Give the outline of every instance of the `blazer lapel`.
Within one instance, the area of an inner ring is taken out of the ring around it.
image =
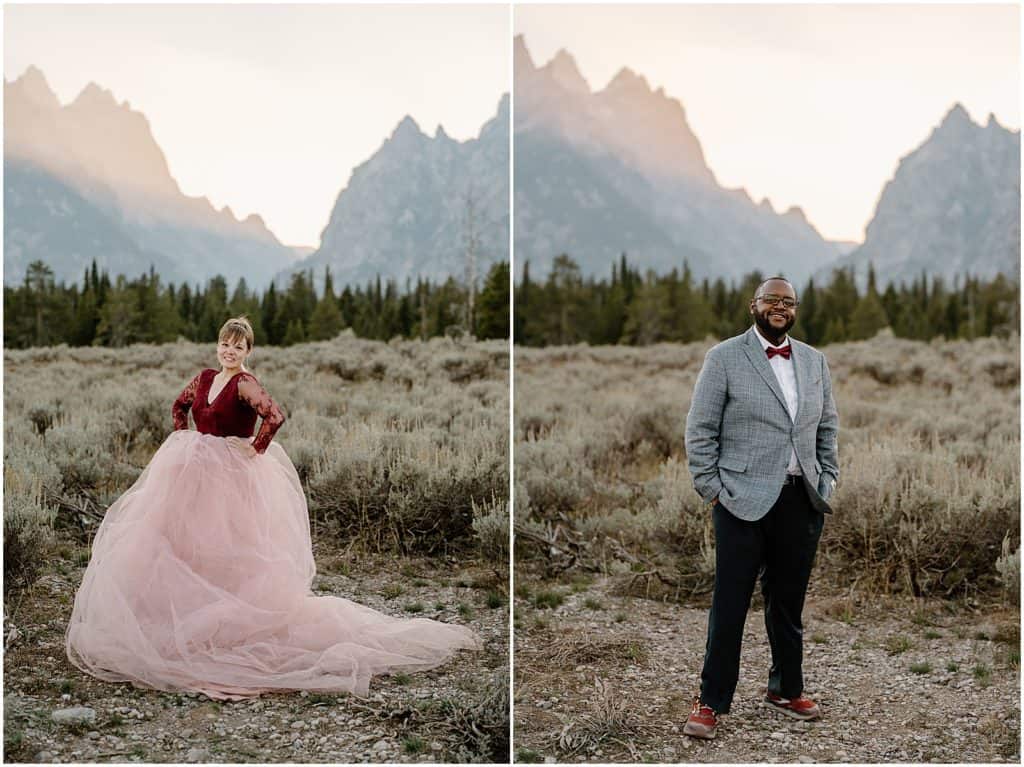
[[[753,335],[756,331],[751,327],[747,332],[747,337],[744,350],[752,364],[779,401],[788,417],[789,411],[781,388],[765,352],[758,339]]]
[[[797,347],[790,336],[791,359],[793,366],[797,395],[796,412],[793,419],[795,423],[800,413],[800,406],[803,395],[803,383],[806,379],[806,371],[802,367],[806,362],[804,353],[798,351]]]

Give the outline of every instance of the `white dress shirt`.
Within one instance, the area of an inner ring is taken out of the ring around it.
[[[798,401],[793,358],[788,359],[780,355],[774,355],[769,361],[784,396],[789,414],[794,422],[797,415]],[[755,324],[755,332],[758,339],[764,349],[773,348],[782,348],[790,343],[788,336],[780,345],[774,345],[764,338],[759,329]],[[797,475],[802,474],[794,448],[791,452],[787,473]]]

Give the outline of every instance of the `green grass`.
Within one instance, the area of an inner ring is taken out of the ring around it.
[[[505,605],[505,600],[502,594],[496,591],[489,591],[486,596],[486,604],[489,609],[497,609]]]
[[[412,613],[419,613],[424,611],[425,607],[421,602],[414,602],[412,603],[407,603],[403,608],[405,612]]]
[[[457,610],[460,616],[464,618],[468,618],[472,616],[473,612],[471,607],[465,603],[459,603]]]
[[[534,606],[539,609],[556,609],[564,603],[564,596],[559,592],[551,590],[537,592],[534,598]]]
[[[614,617],[614,621],[617,623],[621,623],[627,621],[627,615],[622,612],[618,612]]]
[[[435,611],[441,611],[447,608],[444,602],[440,602],[435,603],[434,607]]]
[[[392,675],[392,678],[395,683],[399,685],[407,685],[413,678],[408,674],[399,672]]]
[[[951,673],[955,673],[955,672],[959,671],[959,664],[954,661],[948,661],[946,664],[946,670]]]
[[[811,641],[817,644],[823,644],[828,641],[826,636],[819,632],[815,632],[811,637]]]
[[[405,753],[413,755],[423,753],[426,749],[427,745],[424,739],[418,736],[413,735],[408,737],[403,740],[403,750]]]
[[[528,748],[521,748],[516,751],[515,760],[518,763],[541,763],[544,761],[541,754]]]
[[[646,657],[646,652],[644,647],[638,643],[633,642],[629,644],[626,650],[626,655],[635,662],[639,662]]]
[[[885,646],[890,655],[898,655],[912,648],[913,644],[909,638],[902,635],[888,637]]]
[[[925,639],[931,640],[940,638],[941,634],[933,629],[927,629],[923,635]]]
[[[917,610],[912,616],[911,620],[913,624],[920,626],[927,626],[932,625],[932,619],[928,612],[921,610]]]
[[[404,593],[404,589],[401,585],[395,584],[391,584],[384,588],[382,595],[388,600],[396,598]]]
[[[575,594],[586,590],[593,582],[593,578],[585,575],[577,575],[571,579],[571,592]]]
[[[933,667],[927,662],[918,662],[910,664],[910,670],[912,673],[922,675],[931,673]]]
[[[973,668],[973,676],[982,686],[986,686],[991,683],[991,670],[987,665],[980,663]]]
[[[524,582],[516,585],[514,590],[515,596],[521,599],[529,601],[533,596],[533,592],[530,586]]]
[[[592,610],[599,611],[604,609],[604,606],[601,601],[595,598],[589,597],[584,600],[584,608]]]
[[[412,586],[419,588],[429,586],[429,582],[421,578],[417,578],[412,581]]]
[[[333,705],[338,702],[339,696],[320,693],[311,693],[305,700],[307,707],[323,705]]]
[[[20,749],[24,742],[24,736],[22,732],[18,730],[13,730],[5,726],[4,739],[4,748],[6,756],[11,754],[11,753]],[[5,755],[5,761],[9,760]]]

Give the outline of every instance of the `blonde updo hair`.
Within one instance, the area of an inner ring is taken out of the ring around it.
[[[230,343],[243,338],[247,345],[247,349],[251,351],[254,344],[254,334],[251,325],[244,315],[239,317],[228,319],[220,329],[218,338],[218,342],[226,341]]]

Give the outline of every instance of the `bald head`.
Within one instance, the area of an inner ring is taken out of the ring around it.
[[[766,279],[755,288],[754,299],[766,293],[771,293],[783,295],[791,294],[793,298],[796,298],[795,288],[789,280],[780,276],[774,276]],[[788,292],[783,290],[781,294],[779,289],[783,286],[788,286]],[[781,285],[776,285],[773,283],[781,283]]]

